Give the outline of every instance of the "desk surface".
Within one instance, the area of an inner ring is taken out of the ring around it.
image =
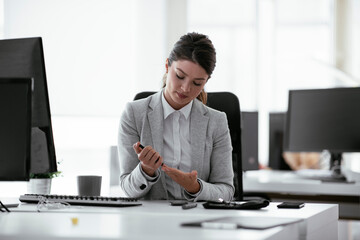
[[[266,193],[273,201],[294,201],[315,202],[339,204],[339,216],[343,219],[360,219],[360,182],[350,183],[322,182],[319,180],[313,180],[301,178],[291,171],[262,170],[248,171],[244,174],[243,183],[244,192]]]
[[[184,210],[180,207],[170,206],[170,202],[162,201],[144,201],[142,206],[123,208],[77,207],[41,212],[30,212],[36,210],[36,205],[30,204],[21,204],[18,209],[13,209],[12,213],[0,213],[0,239],[86,239],[216,239],[337,239],[338,206],[331,204],[307,204],[301,209],[277,209],[276,203],[272,203],[267,207],[261,210],[205,210],[200,202],[196,208]],[[264,217],[270,217],[301,218],[301,222],[284,226],[261,230],[238,229],[234,230],[227,230],[181,227],[180,223],[211,219],[226,216],[238,216],[246,218],[247,216]],[[71,218],[78,218],[78,225],[72,224]]]
[[[244,191],[261,192],[265,190],[268,192],[275,192],[294,193],[323,195],[350,196],[360,196],[360,182],[352,183],[323,182],[319,180],[304,179],[296,175],[294,172],[290,171],[262,170],[258,170],[256,171],[248,171],[244,173],[244,178],[243,185]]]

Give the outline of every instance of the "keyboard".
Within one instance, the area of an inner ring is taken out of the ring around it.
[[[115,197],[89,196],[65,195],[57,195],[35,194],[25,194],[20,196],[19,201],[26,203],[37,203],[45,198],[47,200],[53,202],[60,202],[64,203],[65,202],[71,205],[91,206],[112,207],[121,207],[138,206],[143,204],[136,199],[137,198]]]

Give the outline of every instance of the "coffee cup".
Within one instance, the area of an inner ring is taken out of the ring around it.
[[[102,178],[101,176],[91,175],[79,175],[81,176],[77,176],[78,194],[78,195],[83,196],[100,196],[101,190],[101,182]]]

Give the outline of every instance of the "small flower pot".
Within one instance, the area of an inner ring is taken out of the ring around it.
[[[38,178],[40,179],[30,179],[27,186],[27,192],[30,194],[50,194],[51,186],[51,180],[53,179],[49,178],[42,179]]]

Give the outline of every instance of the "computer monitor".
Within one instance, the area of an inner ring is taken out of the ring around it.
[[[291,169],[283,157],[284,147],[283,149],[284,142],[285,128],[286,116],[286,112],[270,112],[269,115],[269,168],[277,170],[291,170]]]
[[[258,112],[251,112],[241,111],[242,122],[242,142],[242,163],[243,171],[252,170],[259,170],[258,151]]]
[[[57,168],[55,150],[53,138],[48,92],[44,58],[42,40],[39,36],[32,38],[25,38],[0,40],[0,77],[7,78],[33,78],[32,109],[32,122],[31,145],[31,156],[30,173],[43,173],[56,172]]]
[[[0,78],[0,159],[0,181],[27,181],[29,178],[30,163],[31,129],[31,79],[24,78],[20,79]]]
[[[340,173],[340,166],[343,152],[360,152],[360,87],[354,88],[342,88],[322,89],[300,90],[293,90],[289,92],[289,97],[286,127],[285,150],[293,152],[319,152],[327,149],[331,153],[330,166],[334,171],[334,176],[343,177]]]

